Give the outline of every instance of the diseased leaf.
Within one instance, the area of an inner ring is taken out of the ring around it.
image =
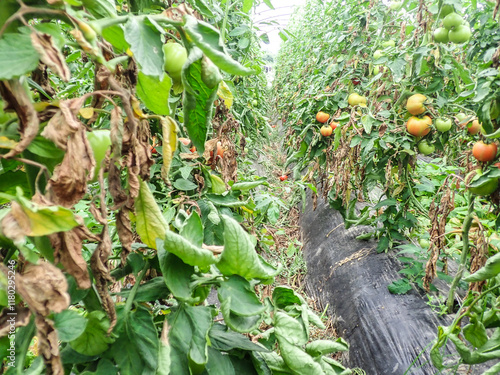
[[[234,99],[233,93],[231,91],[229,87],[225,81],[221,81],[219,84],[219,87],[217,91],[217,95],[222,99],[224,100],[224,103],[228,109],[231,109]]]
[[[163,143],[162,148],[163,163],[161,173],[162,179],[167,182],[169,180],[168,176],[174,152],[176,151],[177,141],[177,127],[175,121],[171,117],[167,116],[168,117],[163,117],[159,120],[162,126]]]
[[[149,188],[147,182],[140,180],[140,191],[135,203],[136,215],[136,230],[144,243],[151,248],[156,249],[156,239],[158,238],[163,239],[168,228],[168,224],[165,220],[161,211],[154,197]]]
[[[60,51],[55,45],[51,35],[47,34],[40,34],[36,32],[31,32],[31,42],[34,48],[40,55],[40,60],[44,63],[60,77],[64,81],[69,81],[70,77],[70,71],[65,61],[64,57]]]

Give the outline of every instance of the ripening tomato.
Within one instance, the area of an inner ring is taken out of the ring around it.
[[[150,149],[152,154],[157,154],[157,152],[156,148],[152,145],[150,145]]]
[[[283,175],[279,177],[280,181],[284,181],[288,179],[288,176],[287,175]]]
[[[220,156],[218,157],[223,158],[223,155],[224,151],[222,147],[221,142],[217,142],[217,156]],[[210,156],[212,159],[213,155],[213,151],[210,151]],[[271,135],[271,133],[268,134]]]
[[[197,151],[196,147],[194,146],[193,145],[190,149],[190,152],[193,153]]]
[[[359,78],[352,78],[351,82],[356,86],[360,84],[361,82]]]
[[[190,139],[186,138],[178,138],[179,141],[186,146],[187,146],[191,143]]]
[[[319,121],[321,123],[326,123],[330,117],[331,116],[327,113],[320,111],[319,111],[316,116],[317,121]]]
[[[473,120],[472,124],[468,125],[467,126],[467,131],[472,135],[478,134],[481,129],[481,125],[482,126],[476,118],[475,120]]]
[[[320,132],[322,136],[326,137],[330,136],[333,132],[333,130],[331,126],[326,124],[321,127]]]
[[[333,131],[334,130],[340,125],[338,122],[332,121],[331,120],[330,125]]]
[[[419,118],[414,116],[410,117],[410,118],[407,123],[407,131],[411,134],[415,136],[420,137],[427,135],[430,131],[430,127],[432,124],[432,119],[428,116],[427,115],[422,118]]]
[[[426,97],[425,95],[419,94],[414,94],[408,98],[406,106],[409,113],[413,115],[417,115],[421,114],[425,112],[425,107],[423,104],[427,98]]]
[[[353,93],[349,95],[348,100],[348,104],[352,106],[360,105],[361,106],[366,107],[367,103],[367,98],[356,93]]]
[[[498,149],[496,143],[493,143],[487,144],[482,141],[478,141],[480,142],[475,143],[472,150],[473,155],[478,161],[485,162],[494,160],[496,156]]]

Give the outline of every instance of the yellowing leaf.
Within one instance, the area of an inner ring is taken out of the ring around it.
[[[163,156],[163,163],[161,171],[161,175],[162,179],[166,182],[168,181],[168,175],[173,155],[176,149],[177,139],[177,132],[175,120],[168,116],[160,118],[160,121],[162,126],[163,142],[162,150]]]
[[[140,103],[136,98],[132,97],[132,108],[134,112],[134,115],[138,118],[146,118],[146,115],[143,113],[141,108],[140,107]]]
[[[217,95],[222,99],[223,99],[226,106],[229,110],[231,108],[233,103],[234,97],[229,87],[224,80],[219,83],[219,89],[218,87]]]
[[[94,114],[94,108],[90,107],[85,107],[87,108],[80,108],[79,112],[80,116],[81,116],[85,119],[91,119]]]
[[[141,180],[140,181],[140,187],[139,194],[136,200],[135,206],[136,212],[136,230],[142,241],[144,243],[151,248],[156,249],[156,238],[164,239],[168,229],[168,225],[162,214],[162,213],[151,192],[147,183]]]
[[[5,136],[0,136],[0,148],[11,149],[15,148],[15,146],[19,143],[15,141],[10,139]]]

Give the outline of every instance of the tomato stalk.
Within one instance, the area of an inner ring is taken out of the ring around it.
[[[450,287],[446,305],[449,314],[453,313],[453,309],[455,293],[457,287],[462,277],[465,267],[469,250],[469,231],[473,220],[474,208],[474,204],[475,196],[468,192],[467,198],[468,202],[468,212],[463,224],[462,230],[462,234],[463,246],[460,261],[459,267],[456,275]]]
[[[135,281],[135,283],[126,301],[126,303],[124,309],[124,314],[126,315],[130,310],[141,282],[149,267],[149,260],[146,260],[144,266],[141,271],[138,275]]]

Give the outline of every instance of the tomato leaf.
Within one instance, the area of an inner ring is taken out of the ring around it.
[[[224,250],[221,255],[220,260],[217,266],[222,273],[227,276],[235,274],[239,275],[247,279],[260,279],[266,281],[275,276],[280,272],[282,266],[274,267],[268,263],[255,252],[254,245],[250,238],[249,234],[233,219],[225,215],[222,215],[224,224]]]
[[[169,111],[168,102],[170,89],[172,85],[171,79],[166,73],[161,81],[157,76],[149,76],[140,71],[138,72],[138,80],[136,90],[139,97],[147,108],[156,114],[161,115],[169,115]]]
[[[211,251],[197,247],[180,235],[170,231],[166,231],[165,240],[157,239],[157,249],[161,248],[176,255],[183,260],[184,263],[193,266],[206,267],[217,262],[218,260]]]
[[[35,70],[38,65],[39,59],[39,55],[32,45],[30,35],[28,34],[4,34],[0,41],[0,80],[5,80],[14,78]]]
[[[76,311],[72,310],[66,310],[54,315],[54,325],[57,330],[58,334],[58,339],[64,342],[68,342],[73,340],[77,338],[84,332],[86,327],[87,321],[81,314]]]
[[[110,324],[109,320],[103,311],[93,311],[86,316],[88,321],[84,332],[79,337],[72,341],[70,343],[71,348],[77,352],[84,355],[89,356],[97,355],[107,350],[109,345],[115,341],[114,337],[107,334]]]
[[[247,280],[237,275],[233,275],[219,285],[221,286],[218,289],[218,297],[221,302],[229,301],[231,312],[241,316],[247,316],[258,315],[262,313],[266,310],[266,306],[261,303],[258,297],[257,297],[253,288]]]
[[[173,254],[165,251],[163,247],[158,247],[158,257],[161,271],[162,271],[164,282],[175,297],[182,301],[187,301],[191,300],[192,294],[192,289],[190,285],[192,276],[195,272],[194,267],[186,264],[180,258]]]

